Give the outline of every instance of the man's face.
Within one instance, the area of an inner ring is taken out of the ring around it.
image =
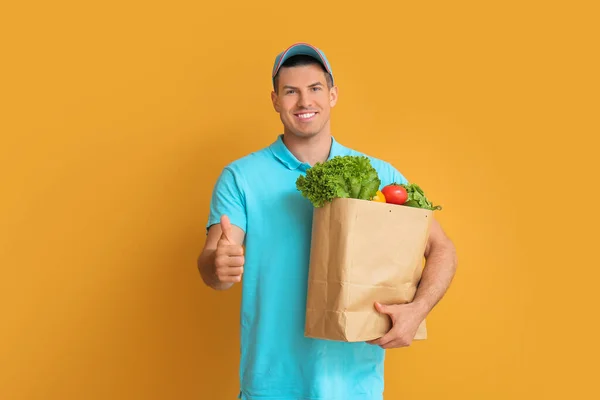
[[[306,138],[315,136],[325,130],[329,130],[330,109],[335,106],[337,99],[337,88],[328,89],[324,71],[317,65],[307,65],[286,68],[282,68],[279,73],[278,84],[278,93],[272,92],[272,99],[275,110],[279,113],[282,122],[287,132],[299,137]]]

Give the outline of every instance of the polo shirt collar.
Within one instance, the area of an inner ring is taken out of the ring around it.
[[[289,150],[283,141],[283,134],[280,134],[275,141],[271,144],[270,149],[275,157],[288,168],[292,170],[295,170],[301,167],[304,171],[309,168],[309,165],[298,160]],[[328,160],[330,160],[336,156],[341,156],[346,154],[345,147],[338,143],[332,135],[332,141]]]

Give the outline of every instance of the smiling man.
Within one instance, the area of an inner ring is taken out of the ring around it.
[[[275,111],[279,113],[284,129],[283,140],[288,148],[295,156],[311,165],[328,158],[332,141],[330,123],[330,117],[331,109],[336,105],[338,88],[333,85],[333,77],[330,71],[328,62],[323,53],[312,46],[300,44],[292,47],[277,57],[274,68],[273,89],[271,97]]]
[[[246,400],[383,400],[383,369],[385,349],[409,345],[419,325],[447,290],[455,272],[456,263],[454,246],[437,222],[433,222],[425,254],[426,264],[415,300],[409,304],[378,307],[379,311],[390,316],[393,326],[385,336],[371,342],[348,343],[315,339],[304,337],[304,329],[313,206],[296,188],[296,180],[312,166],[339,155],[366,155],[341,145],[331,134],[330,117],[338,97],[331,67],[323,52],[310,44],[300,43],[289,47],[275,58],[272,74],[273,88],[271,95],[272,103],[282,122],[283,132],[269,145],[227,165],[216,182],[211,199],[205,245],[198,260],[198,267],[205,284],[217,290],[224,290],[243,280],[241,323],[240,398]],[[405,177],[389,163],[368,155],[381,180],[381,188],[393,182],[407,183]]]

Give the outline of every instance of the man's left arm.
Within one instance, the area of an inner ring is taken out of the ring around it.
[[[385,349],[390,348],[409,346],[414,338],[420,324],[442,298],[449,287],[455,274],[457,263],[456,249],[453,243],[444,232],[439,222],[433,219],[429,237],[424,254],[426,260],[421,279],[412,303],[393,305],[383,305],[378,303],[374,304],[379,312],[389,315],[393,324],[391,330],[382,337],[367,343],[378,345]]]
[[[455,247],[443,230],[439,223],[433,218],[429,239],[427,243],[424,255],[426,260],[425,265],[417,291],[412,303],[422,308],[422,312],[427,315],[443,297],[450,285],[455,273],[457,265],[457,259]]]

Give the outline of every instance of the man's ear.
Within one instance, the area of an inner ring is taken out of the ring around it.
[[[337,86],[333,86],[330,90],[329,92],[330,100],[330,107],[334,107],[336,105],[338,98],[338,88]]]
[[[271,98],[273,106],[276,112],[280,113],[280,108],[278,102],[278,97],[277,93],[274,92],[276,91],[272,91],[271,94]]]

